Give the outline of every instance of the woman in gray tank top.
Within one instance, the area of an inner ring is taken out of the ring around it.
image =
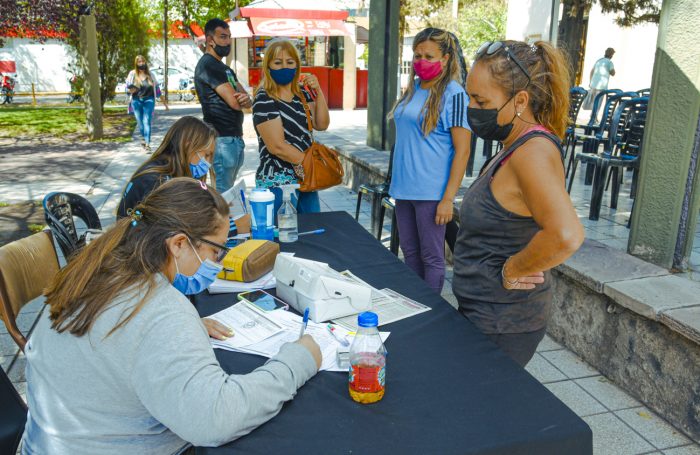
[[[569,92],[569,75],[563,54],[548,43],[540,42],[530,45],[521,41],[486,42],[479,50],[467,82],[469,98],[468,120],[474,134],[486,140],[503,142],[503,150],[484,166],[480,175],[465,194],[460,211],[461,223],[454,254],[454,272],[453,289],[459,303],[459,311],[523,367],[531,359],[545,332],[548,307],[552,297],[549,269],[563,262],[577,250],[583,241],[583,230],[566,190],[563,163],[559,138],[563,136],[568,120]]]

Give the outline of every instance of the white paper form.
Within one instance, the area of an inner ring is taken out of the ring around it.
[[[349,270],[344,271],[340,272],[343,276],[358,284],[362,285],[371,289],[371,301],[373,307],[387,303],[391,303],[392,299],[384,293],[373,287],[355,275]]]
[[[216,278],[214,282],[210,285],[208,289],[211,294],[228,293],[232,293],[255,290],[276,288],[276,280],[272,271],[270,271],[257,280],[250,282],[230,281]]]
[[[241,190],[245,194],[246,187],[244,179],[241,179],[231,188],[220,195],[225,199],[229,206],[229,215],[235,219],[236,219],[248,212],[241,195]]]
[[[419,314],[430,310],[431,308],[406,297],[390,289],[386,288],[380,291],[390,300],[377,304],[373,304],[371,311],[377,314],[380,327],[381,326]],[[357,315],[351,315],[342,318],[334,319],[333,322],[351,331],[357,330]]]
[[[217,342],[234,348],[240,348],[258,343],[282,331],[284,328],[269,318],[263,313],[257,310],[245,302],[239,302],[226,309],[207,317],[220,322],[234,331],[234,336],[224,340],[220,340]]]

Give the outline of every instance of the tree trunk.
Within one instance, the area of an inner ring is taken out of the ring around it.
[[[561,21],[559,22],[558,39],[558,47],[562,49],[567,54],[571,67],[571,82],[572,86],[580,83],[582,75],[588,20],[588,15],[586,9],[581,5],[577,7],[574,6],[575,1],[569,0],[563,2],[564,8]]]

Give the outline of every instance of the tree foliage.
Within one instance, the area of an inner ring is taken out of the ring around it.
[[[594,3],[598,2],[603,13],[609,13],[618,14],[614,22],[623,27],[628,27],[645,23],[658,23],[660,18],[661,0],[563,0],[563,4],[570,6],[571,14],[575,16],[581,7],[586,13]]]
[[[96,19],[99,72],[102,104],[112,97],[118,80],[124,78],[133,65],[134,57],[139,54],[147,55],[149,41],[146,33],[148,25],[145,19],[144,11],[137,0],[94,0],[90,2]],[[0,28],[7,30],[20,30],[19,36],[35,37],[39,40],[54,36],[64,41],[75,50],[75,55],[80,55],[80,25],[79,14],[85,3],[72,0],[38,0],[32,1],[0,0],[0,9],[3,13],[0,18]]]

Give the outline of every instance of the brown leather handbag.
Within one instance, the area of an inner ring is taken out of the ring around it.
[[[322,144],[315,142],[313,136],[313,127],[308,105],[302,96],[302,101],[307,119],[308,128],[311,136],[312,142],[311,146],[305,151],[305,156],[302,162],[304,173],[304,179],[299,182],[300,186],[299,190],[303,192],[308,192],[320,190],[332,187],[341,183],[344,175],[344,169],[338,157],[338,153]]]

